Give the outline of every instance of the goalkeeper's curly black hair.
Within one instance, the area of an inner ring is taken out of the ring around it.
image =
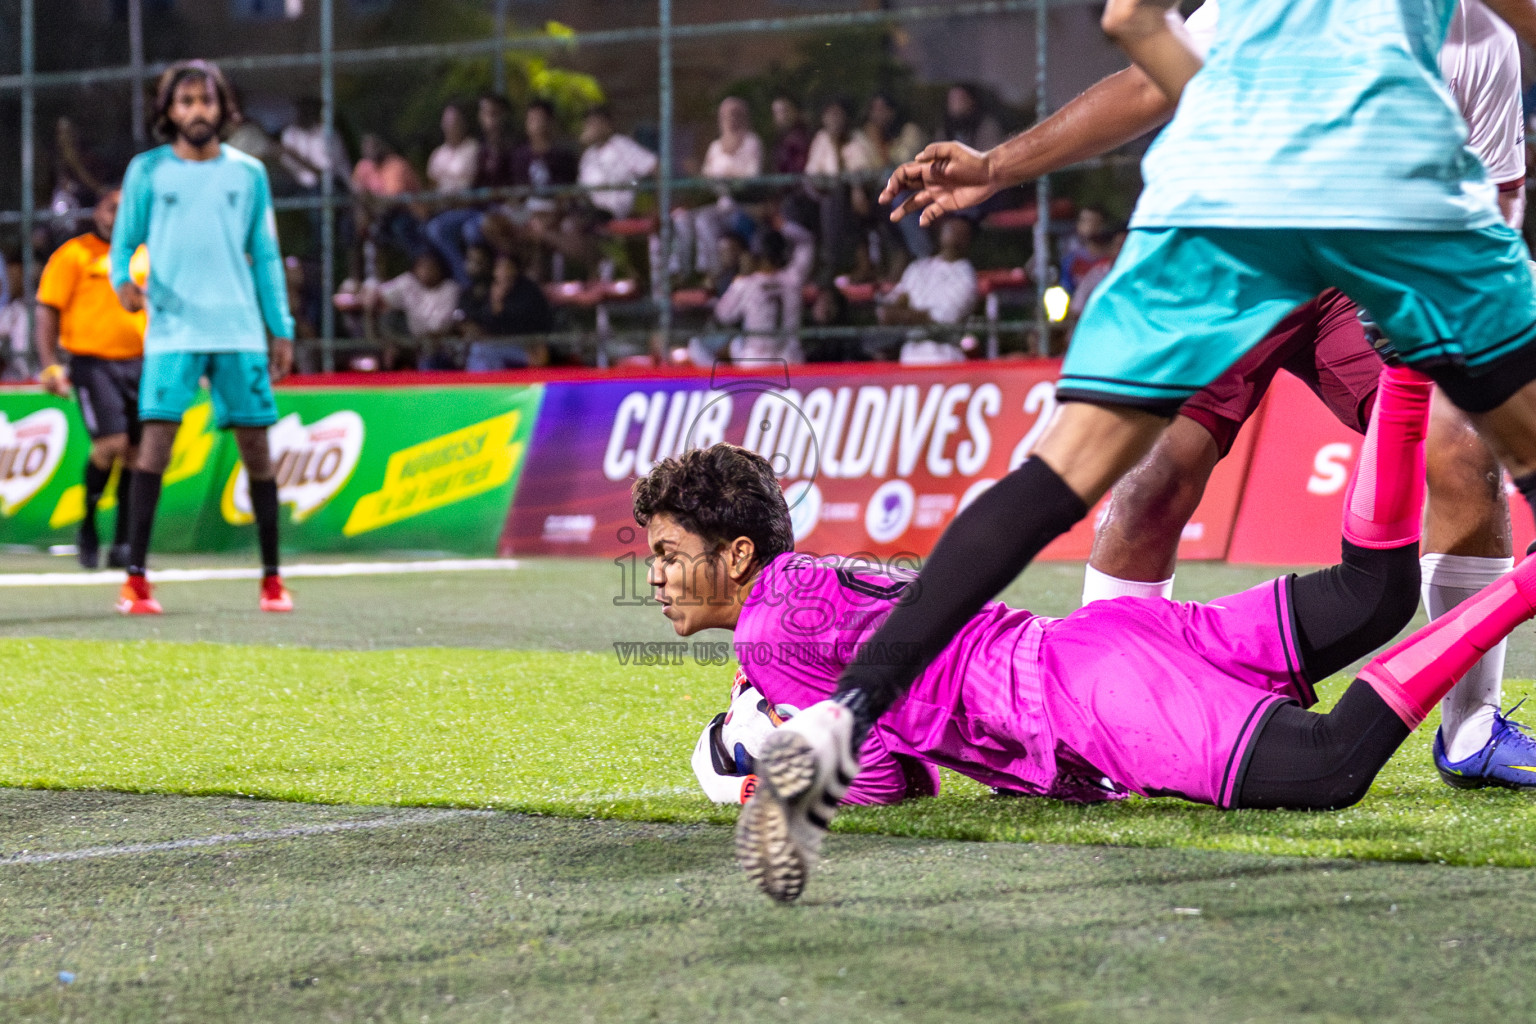
[[[632,486],[633,514],[638,524],[645,528],[656,515],[667,515],[717,549],[742,535],[753,541],[758,566],[794,548],[793,530],[783,492],[769,463],[756,452],[721,442],[709,448],[689,450],[677,458],[665,458]]]

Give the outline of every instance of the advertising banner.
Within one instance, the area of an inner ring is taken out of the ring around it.
[[[73,543],[84,513],[83,475],[91,444],[76,403],[57,399],[38,390],[8,389],[0,392],[0,543],[40,547]],[[204,395],[188,412],[177,435],[171,462],[165,474],[157,519],[156,548],[167,551],[196,550],[196,538],[209,511],[208,498],[215,484],[214,471],[220,436],[213,428],[211,405]],[[102,537],[111,538],[116,512],[116,476],[115,472],[98,509],[98,527]]]
[[[496,548],[538,414],[541,386],[493,385],[389,388],[279,388],[276,394],[280,420],[268,431],[284,514],[283,546],[295,551],[424,550],[488,554]],[[90,445],[75,406],[32,391],[0,392],[0,542],[38,546],[71,543],[83,513],[82,472]],[[214,429],[211,405],[203,398],[188,411],[180,429],[156,521],[154,551],[214,551],[248,547],[254,544],[248,482],[232,435]]]
[[[1347,485],[1360,453],[1363,437],[1339,424],[1301,382],[1287,374],[1278,374],[1258,419],[1262,419],[1227,558],[1233,562],[1277,565],[1332,564],[1338,560],[1344,497]],[[1506,479],[1516,552],[1523,552],[1536,533],[1528,504]]]
[[[758,451],[772,464],[789,500],[797,545],[803,551],[894,557],[926,554],[957,512],[1024,458],[1055,409],[1056,361],[1042,360],[916,368],[883,366],[799,367],[710,375],[548,383],[526,470],[501,546],[502,554],[554,554],[617,557],[644,547],[631,518],[630,486],[660,459],[725,440]],[[1223,557],[1252,439],[1242,440],[1186,532],[1182,557]],[[1094,516],[1048,549],[1045,558],[1083,558],[1090,548]]]

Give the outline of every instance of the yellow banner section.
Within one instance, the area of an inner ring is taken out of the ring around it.
[[[381,488],[358,499],[342,531],[351,538],[506,485],[517,468],[524,445],[512,442],[522,414],[514,410],[407,448],[390,455]]]

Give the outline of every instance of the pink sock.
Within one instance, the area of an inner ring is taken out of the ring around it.
[[[1505,576],[1372,660],[1359,674],[1411,729],[1416,728],[1467,671],[1515,628],[1536,615],[1536,556],[1529,556]]]
[[[1360,547],[1379,549],[1393,548],[1416,542],[1420,536],[1425,484],[1424,442],[1433,384],[1428,377],[1407,367],[1384,367],[1380,376],[1377,396],[1358,465],[1347,489],[1343,536]]]

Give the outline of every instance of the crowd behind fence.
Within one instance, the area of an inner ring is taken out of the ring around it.
[[[1036,118],[1045,115],[1046,2],[977,3],[779,19],[778,23],[670,26],[670,4],[663,0],[658,28],[582,34],[564,45],[598,45],[623,35],[655,39],[661,64],[660,129],[648,147],[604,105],[592,106],[576,124],[562,124],[553,105],[536,98],[519,112],[496,90],[443,108],[440,141],[424,164],[413,164],[382,134],[359,124],[357,159],[342,143],[334,94],[335,61],[420,59],[440,46],[335,54],[326,34],[330,3],[322,4],[322,53],[229,60],[231,67],[289,61],[322,69],[320,94],[299,100],[294,122],[271,135],[251,118],[237,125],[229,143],[264,161],[276,193],[303,370],[497,369],[554,364],[710,364],[732,357],[940,362],[1050,351],[1064,341],[1073,317],[1117,253],[1123,230],[1103,209],[1050,196],[1049,181],[1009,192],[926,230],[912,217],[893,225],[877,197],[890,169],[932,141],[952,138],[985,150],[1003,138],[979,91],[964,82],[948,87],[940,121],[920,126],[889,96],[774,96],[769,113],[731,95],[719,104],[714,139],[695,173],[685,176],[674,152],[669,41],[702,33],[801,29],[825,21],[895,22],[1023,10],[1036,13]],[[0,330],[8,339],[8,379],[32,373],[28,297],[50,248],[81,228],[92,204],[121,172],[92,159],[90,143],[61,118],[53,134],[56,175],[48,208],[0,215],[0,223],[21,225],[23,244],[0,284]],[[30,98],[37,88],[101,78],[143,81],[153,66],[32,76],[25,44],[22,76],[0,82],[23,93],[23,187],[27,195],[37,148]],[[500,39],[453,44],[464,51],[504,47]],[[31,30],[31,0],[23,0],[23,34]]]

